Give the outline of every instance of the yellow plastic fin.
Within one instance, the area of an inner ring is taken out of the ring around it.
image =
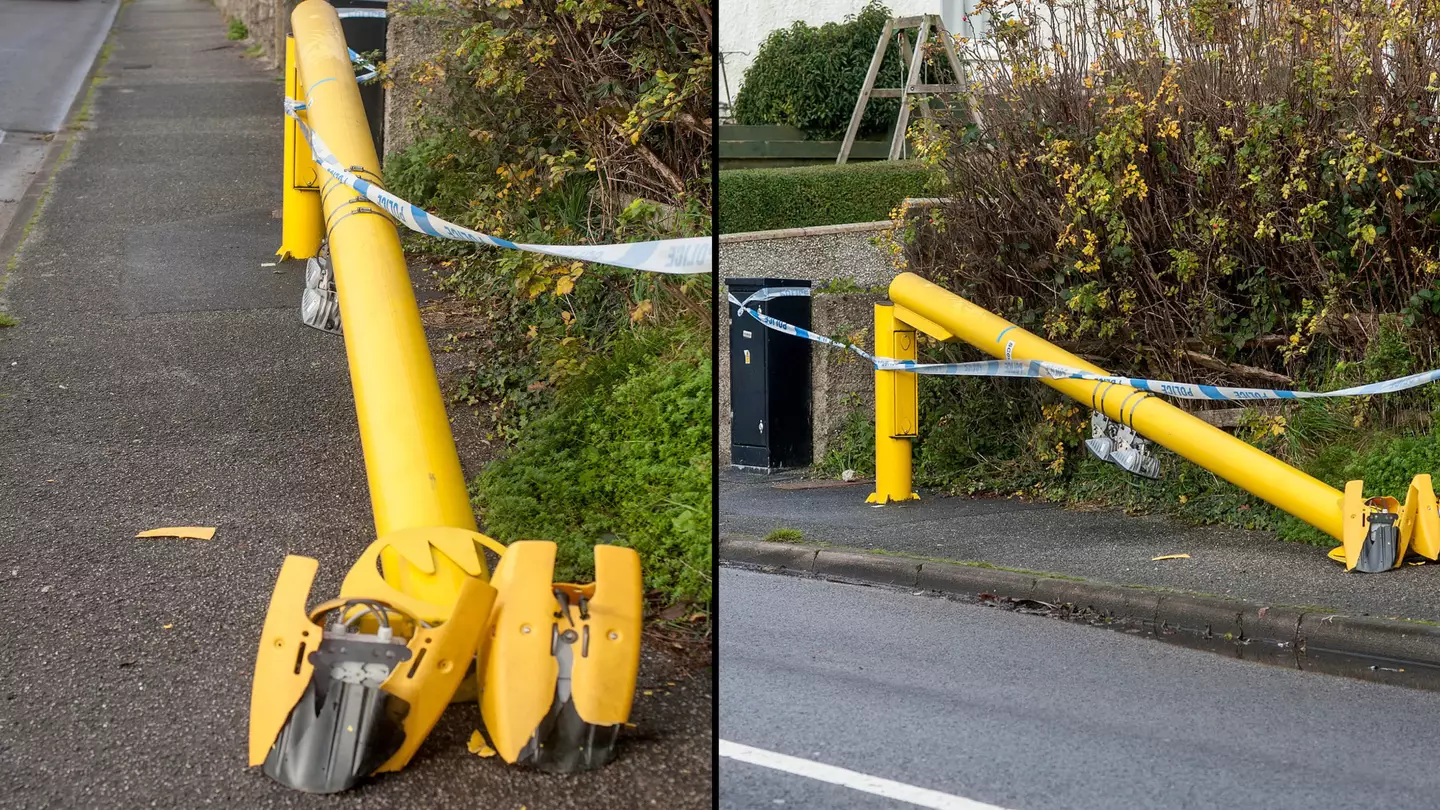
[[[171,527],[159,528],[140,532],[134,537],[139,538],[152,538],[163,537],[208,540],[212,539],[217,529],[216,527],[194,527]]]
[[[507,547],[491,581],[498,592],[487,640],[478,671],[483,673],[480,707],[485,726],[497,752],[508,762],[516,761],[554,701],[559,665],[552,653],[558,605],[553,593],[553,572],[556,548],[554,543],[541,541],[516,541]]]
[[[628,720],[633,700],[640,656],[640,643],[643,613],[643,591],[639,556],[633,549],[601,544],[595,547],[595,584],[587,605],[589,618],[580,628],[582,643],[572,667],[572,694],[577,714],[587,723],[604,726],[620,724]]]
[[[1347,571],[1353,570],[1357,564],[1366,538],[1366,519],[1369,509],[1364,505],[1363,490],[1363,481],[1359,480],[1347,481],[1341,503],[1342,515],[1342,540],[1343,560]]]
[[[490,584],[477,577],[469,577],[462,585],[451,617],[436,627],[416,627],[408,645],[412,655],[408,664],[396,668],[381,686],[384,690],[406,701],[410,707],[404,722],[405,739],[400,749],[378,769],[377,773],[399,770],[406,765],[446,708],[474,658],[477,645],[495,603],[496,591]]]
[[[1440,555],[1440,516],[1437,512],[1437,502],[1429,473],[1415,476],[1410,485],[1402,517],[1402,543],[1408,540],[1409,550],[1434,562]]]
[[[261,765],[310,681],[313,668],[307,655],[319,645],[323,629],[309,620],[306,611],[306,604],[319,564],[314,559],[290,555],[286,557],[274,588],[262,630],[251,693],[248,761],[251,766]]]

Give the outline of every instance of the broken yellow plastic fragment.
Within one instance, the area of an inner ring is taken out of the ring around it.
[[[168,527],[149,530],[137,534],[135,538],[170,537],[206,540],[212,539],[216,531],[216,527],[203,527],[193,526],[191,527]]]
[[[483,758],[487,758],[495,756],[497,752],[484,742],[483,738],[480,732],[477,730],[472,733],[468,743],[468,750],[473,753]]]
[[[1190,555],[1187,553],[1182,553],[1178,554],[1174,554],[1157,556],[1152,558],[1152,561],[1157,561],[1175,559],[1190,559]]]

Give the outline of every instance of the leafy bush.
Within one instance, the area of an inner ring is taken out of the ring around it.
[[[557,577],[582,580],[593,574],[592,545],[600,541],[634,547],[641,556],[647,586],[665,591],[670,597],[708,603],[711,596],[712,503],[711,498],[711,447],[712,391],[710,342],[704,335],[652,328],[617,340],[610,355],[561,387],[553,408],[532,422],[507,458],[489,465],[475,483],[475,496],[486,529],[503,540],[538,538],[554,540],[560,547]]]
[[[958,126],[916,123],[917,152],[944,172],[951,194],[923,226],[900,228],[910,267],[1051,338],[1085,343],[1086,350],[1128,370],[1209,382],[1245,373],[1231,362],[1274,373],[1249,379],[1319,381],[1335,362],[1364,354],[1378,313],[1397,313],[1432,331],[1440,321],[1440,174],[1440,151],[1429,134],[1440,117],[1435,80],[1440,54],[1420,44],[1440,36],[1440,16],[1414,5],[1361,2],[1221,3],[1210,0],[1118,0],[1099,6],[1062,0],[988,0],[994,38],[960,44],[977,71],[982,148],[958,148],[974,134]],[[1433,359],[1432,341],[1415,348]]]
[[[728,233],[886,220],[905,198],[923,194],[931,172],[914,162],[880,162],[778,169],[742,169],[721,171],[719,198],[721,232]]]
[[[1331,390],[1435,367],[1440,323],[1440,149],[1430,134],[1440,119],[1440,54],[1424,44],[1440,37],[1440,18],[1431,6],[1361,2],[1222,3],[1211,0],[1117,0],[1100,5],[1059,0],[985,0],[994,36],[983,42],[960,42],[979,79],[971,99],[985,126],[916,121],[910,132],[920,162],[941,172],[940,203],[896,214],[889,247],[898,269],[911,269],[1117,373],[1231,385]],[[1030,383],[956,380],[922,384],[923,418],[916,481],[957,491],[1018,492],[1059,501],[1099,501],[1202,521],[1271,529],[1292,540],[1334,541],[1163,450],[1164,481],[1144,481],[1088,458],[1081,444],[1088,412]],[[1440,393],[1431,387],[1386,396],[1297,403],[1249,418],[1237,435],[1335,487],[1364,477],[1368,494],[1403,496],[1413,474],[1440,472],[1434,425]],[[929,351],[937,359],[975,359],[948,349]]]
[[[734,114],[738,123],[746,125],[785,124],[798,128],[814,138],[839,138],[845,133],[880,35],[891,13],[878,2],[870,2],[859,14],[847,17],[843,23],[827,23],[816,29],[798,20],[790,28],[773,31],[762,44],[753,63],[745,72],[743,84],[734,102]],[[862,120],[860,135],[882,132],[894,125],[898,111],[898,99],[871,99]],[[882,63],[876,87],[899,87],[901,70],[898,47],[892,42]]]
[[[592,565],[591,545],[611,535],[640,551],[649,584],[674,599],[709,599],[711,407],[708,336],[712,330],[712,277],[642,273],[546,256],[411,236],[408,245],[437,259],[445,288],[472,303],[478,353],[454,395],[465,404],[485,408],[508,454],[471,483],[484,526],[499,537],[555,540],[560,576],[583,580]],[[385,159],[385,180],[394,192],[459,224],[520,242],[578,245],[709,234],[711,203],[710,39],[708,5],[698,0],[622,6],[603,0],[487,0],[468,5],[433,61],[418,66],[411,76],[428,116],[418,128],[428,136]]]

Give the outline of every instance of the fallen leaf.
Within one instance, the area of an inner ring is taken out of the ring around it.
[[[212,539],[216,531],[216,527],[167,527],[140,532],[135,538],[171,537],[206,540]]]
[[[653,691],[651,690],[644,690],[642,694],[645,696],[651,696],[653,695]]]
[[[171,624],[166,624],[162,626],[162,629],[168,629],[166,630],[173,628],[173,623]]]
[[[1183,553],[1179,554],[1174,554],[1157,556],[1152,558],[1152,561],[1157,561],[1175,559],[1190,559],[1190,555],[1187,553]]]
[[[467,746],[469,751],[483,758],[488,758],[496,755],[497,751],[486,744],[480,732],[477,730],[472,733]]]

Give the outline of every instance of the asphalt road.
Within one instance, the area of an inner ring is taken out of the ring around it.
[[[59,130],[110,28],[120,0],[0,0],[0,130],[9,133],[50,133]]]
[[[39,176],[54,133],[60,129],[98,53],[119,4],[119,0],[0,0],[0,245],[16,216],[26,214],[21,199]],[[0,294],[5,281],[0,273]]]
[[[1429,749],[1440,736],[1440,695],[1246,663],[1127,636],[1122,633],[885,589],[722,568],[720,578],[720,808],[978,808],[987,806],[1021,810],[1072,808],[1434,808],[1440,800],[1440,773],[1407,753]],[[932,803],[899,801],[833,783],[857,784],[867,777],[889,780],[885,794],[924,788]],[[815,773],[816,764],[846,771]]]
[[[660,646],[644,655],[634,713],[617,762],[591,774],[558,778],[475,757],[464,745],[480,719],[474,703],[452,705],[408,767],[339,796],[319,797],[287,790],[245,765],[249,693],[259,629],[283,556],[296,552],[321,561],[313,597],[327,598],[374,533],[342,339],[303,327],[298,318],[303,264],[273,264],[279,236],[282,83],[225,36],[224,19],[206,0],[136,0],[121,11],[90,121],[79,130],[4,293],[20,326],[0,330],[0,729],[0,808],[261,807],[560,809],[700,808],[711,805],[712,691],[708,671],[687,671]],[[139,530],[176,525],[218,526],[212,541],[136,540]],[[474,458],[461,455],[468,475],[479,472]]]

